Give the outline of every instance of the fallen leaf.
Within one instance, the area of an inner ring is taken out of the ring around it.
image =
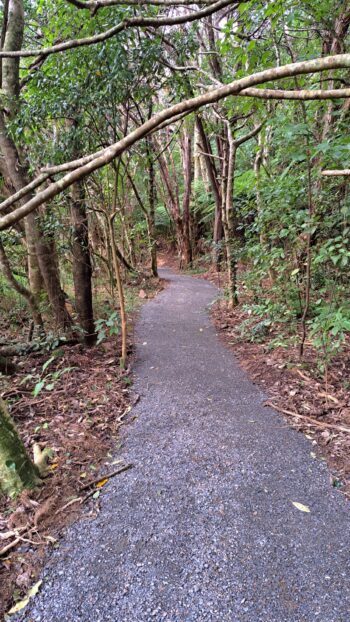
[[[298,502],[294,502],[293,500],[293,505],[299,510],[303,512],[310,513],[310,511],[309,507],[305,505]]]
[[[101,488],[110,480],[107,478],[103,478],[105,479],[100,480],[96,485],[97,488]]]
[[[18,612],[26,607],[32,597],[34,597],[38,592],[42,583],[42,580],[39,580],[28,592],[25,598],[18,602],[8,611],[8,615],[12,615]]]

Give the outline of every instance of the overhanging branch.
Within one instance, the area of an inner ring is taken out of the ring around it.
[[[213,0],[89,0],[85,1],[77,0],[65,0],[70,4],[79,9],[88,10],[93,14],[95,14],[99,8],[124,5],[122,6],[137,6],[141,7],[148,6],[164,6],[169,7],[178,6],[201,5],[210,5],[214,3]]]
[[[134,144],[158,128],[167,121],[175,118],[184,113],[188,114],[206,105],[214,103],[228,96],[238,96],[246,89],[268,82],[294,76],[313,73],[331,69],[350,68],[350,54],[342,54],[290,64],[275,68],[268,69],[235,81],[206,93],[181,102],[159,112],[119,141],[102,151],[99,156],[69,172],[57,181],[51,184],[26,203],[10,213],[0,218],[0,230],[6,229],[33,211],[42,204],[50,200],[72,184],[107,164]]]
[[[148,17],[138,16],[125,19],[115,26],[108,30],[93,36],[70,40],[59,43],[50,47],[44,48],[13,51],[0,51],[0,58],[8,58],[31,57],[33,56],[38,57],[38,61],[50,55],[85,46],[93,45],[110,39],[121,32],[127,29],[137,27],[149,27],[158,28],[164,26],[168,26],[179,25],[195,21],[211,15],[222,8],[231,5],[233,9],[238,3],[231,0],[220,0],[203,9],[182,15],[178,15],[171,17]]]
[[[240,95],[250,97],[266,99],[287,100],[326,100],[344,98],[350,98],[350,88],[323,90],[287,90],[271,89],[249,88],[241,91]]]

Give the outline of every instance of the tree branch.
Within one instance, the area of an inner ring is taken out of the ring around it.
[[[12,212],[0,218],[0,230],[6,229],[64,190],[72,184],[104,166],[165,122],[185,112],[188,114],[206,105],[214,103],[228,96],[238,96],[243,90],[263,83],[299,75],[313,73],[331,69],[350,68],[350,54],[337,55],[299,62],[265,70],[240,79],[206,93],[183,101],[159,112],[119,141],[102,151],[101,155],[70,172],[57,181],[51,184],[26,203]]]
[[[93,36],[70,40],[59,43],[50,47],[44,48],[13,51],[0,51],[0,58],[9,57],[25,57],[38,56],[38,61],[52,54],[84,46],[92,45],[103,42],[113,37],[117,34],[129,28],[138,27],[149,27],[158,28],[164,26],[178,25],[194,21],[206,17],[223,8],[232,4],[232,0],[220,0],[203,9],[182,15],[178,15],[173,17],[148,17],[138,16],[125,19],[115,26],[108,30]],[[232,9],[239,3],[235,2]]]
[[[350,176],[350,169],[336,170],[337,169],[333,170],[323,170],[321,173],[321,175],[326,177],[341,176]]]
[[[288,100],[325,100],[341,98],[350,98],[350,88],[323,90],[287,90],[271,89],[249,88],[241,91],[240,95],[250,97],[267,99]]]
[[[74,5],[76,8],[91,11],[93,15],[101,8],[121,5],[126,6],[137,6],[141,7],[148,6],[164,6],[168,7],[177,6],[200,5],[212,5],[214,0],[89,0],[85,1],[77,0],[65,0],[70,4]]]
[[[248,141],[259,133],[265,123],[265,121],[261,123],[248,133],[237,139],[233,139],[233,143],[236,149],[237,148],[244,143]]]

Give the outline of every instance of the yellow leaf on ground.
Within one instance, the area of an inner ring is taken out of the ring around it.
[[[101,488],[110,480],[107,478],[103,478],[105,479],[100,480],[96,485],[97,488]]]
[[[310,508],[307,506],[298,502],[294,502],[293,500],[293,505],[299,510],[303,512],[310,513]]]
[[[42,580],[39,580],[28,592],[25,598],[22,600],[18,602],[9,610],[8,615],[12,615],[18,612],[26,607],[32,597],[34,597],[37,593],[42,583]]]

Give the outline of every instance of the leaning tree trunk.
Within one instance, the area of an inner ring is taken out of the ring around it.
[[[3,493],[10,496],[14,496],[19,493],[24,489],[31,489],[37,486],[40,482],[39,472],[36,466],[31,461],[15,427],[14,423],[8,412],[5,402],[0,397],[0,488]]]

